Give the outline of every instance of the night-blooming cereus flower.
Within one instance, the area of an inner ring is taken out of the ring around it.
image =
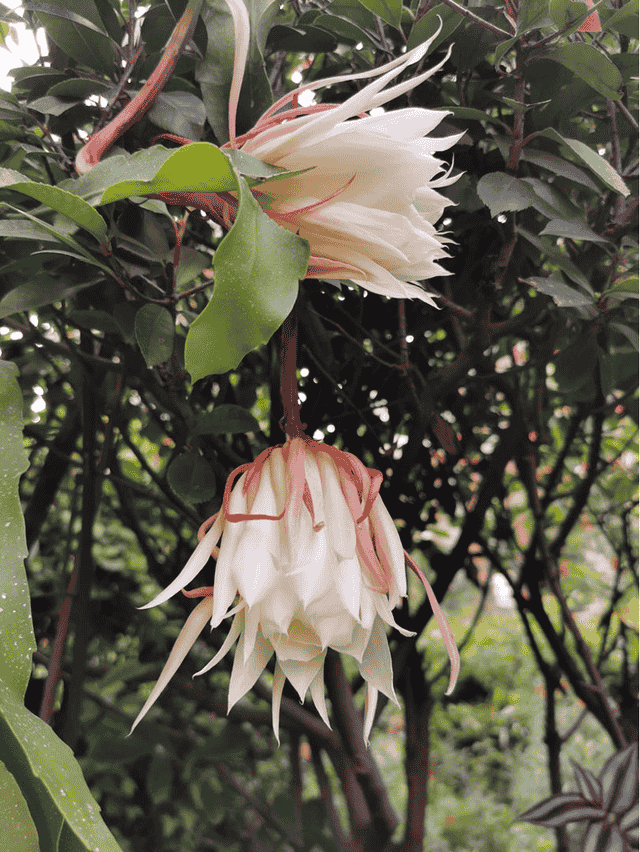
[[[443,174],[443,163],[434,155],[451,147],[463,134],[437,138],[428,136],[448,113],[420,108],[405,108],[373,116],[364,114],[419,86],[444,64],[448,57],[431,69],[399,84],[386,88],[394,78],[424,57],[433,38],[397,59],[372,71],[317,80],[285,95],[267,110],[250,131],[236,139],[234,128],[235,102],[230,101],[230,141],[225,147],[239,149],[273,165],[292,171],[307,170],[290,178],[266,183],[252,191],[266,213],[281,225],[308,240],[312,251],[306,276],[350,280],[375,293],[396,298],[417,298],[436,306],[432,296],[416,283],[446,273],[437,261],[448,256],[444,246],[449,241],[434,228],[449,201],[436,190],[457,179]],[[368,77],[379,77],[342,104],[297,105],[301,92]],[[228,196],[217,203],[216,218],[226,225],[235,218],[234,199]],[[242,75],[243,61],[237,50],[234,77]]]
[[[289,679],[303,701],[308,690],[321,717],[329,725],[324,693],[323,666],[328,647],[353,657],[366,684],[364,736],[368,742],[379,691],[396,703],[390,654],[384,625],[389,624],[404,635],[414,635],[398,626],[391,611],[406,594],[405,556],[394,524],[378,493],[383,475],[364,466],[355,456],[303,436],[264,451],[254,462],[237,468],[227,481],[221,510],[200,528],[200,543],[178,577],[146,607],[161,604],[192,581],[213,554],[217,561],[213,589],[196,590],[195,595],[206,595],[190,615],[151,694],[134,723],[135,727],[162,691],[209,620],[213,628],[233,615],[229,634],[218,652],[198,675],[214,667],[238,639],[229,687],[229,709],[251,688],[275,652],[276,657],[272,700],[273,728],[278,738],[280,705],[285,679]],[[453,635],[428,583],[423,579],[452,663],[449,691],[453,688],[459,667],[459,658]]]

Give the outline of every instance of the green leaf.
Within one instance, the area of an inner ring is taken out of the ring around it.
[[[561,64],[572,72],[604,97],[611,99],[617,99],[621,97],[619,90],[622,84],[620,72],[610,60],[594,46],[583,42],[572,42],[563,44],[545,52],[545,57]]]
[[[38,837],[25,800],[13,776],[9,773],[4,764],[0,762],[0,834],[5,848],[14,852],[39,852]]]
[[[549,0],[521,0],[518,5],[517,12],[517,34],[521,35],[532,30],[544,27],[548,27],[551,23],[548,13],[549,9]]]
[[[80,327],[106,333],[110,333],[123,334],[120,326],[113,316],[105,311],[101,310],[88,309],[86,310],[75,310],[70,313],[70,320]]]
[[[59,5],[49,0],[24,2],[24,8],[35,11],[49,37],[68,55],[84,66],[109,74],[114,72],[118,59],[115,45],[104,30],[100,16],[94,0],[65,0]]]
[[[490,209],[492,218],[502,212],[513,212],[522,210],[532,205],[532,192],[529,186],[521,180],[510,175],[505,172],[492,172],[483,176],[478,182],[477,191],[480,198]]]
[[[179,290],[199,276],[206,269],[210,268],[212,264],[212,257],[185,246],[181,246],[180,257],[178,268],[176,274],[176,286]],[[173,252],[167,257],[167,262],[173,262]]]
[[[82,101],[96,94],[103,94],[111,90],[112,86],[102,81],[76,77],[55,84],[48,90],[48,94],[58,98],[71,98]]]
[[[58,242],[58,236],[53,234],[36,224],[31,222],[20,220],[2,220],[0,223],[0,237],[4,237],[14,239],[24,239],[42,241],[49,241]]]
[[[197,503],[204,502],[212,498],[216,492],[215,474],[208,462],[200,454],[193,452],[188,452],[181,454],[172,460],[167,471],[167,478],[171,487],[178,496],[191,503]]]
[[[566,178],[576,183],[583,185],[596,192],[600,192],[600,187],[581,169],[564,159],[548,152],[537,150],[527,146],[521,151],[521,159],[539,166],[551,172],[552,174]],[[504,160],[508,159],[509,143],[503,138],[497,138],[496,143]]]
[[[22,174],[9,169],[0,169],[0,188],[16,191],[35,199],[66,216],[82,228],[90,233],[102,244],[108,245],[107,228],[106,223],[100,214],[90,205],[85,201],[77,196],[56,186],[30,181]]]
[[[630,38],[637,39],[638,35],[639,0],[626,0],[626,2],[610,17],[604,21],[604,30],[618,32]]]
[[[638,275],[630,275],[616,280],[606,291],[607,295],[614,293],[627,293],[637,297],[639,290],[639,279]]]
[[[63,280],[54,279],[44,275],[19,285],[7,293],[0,301],[0,319],[12,314],[28,310],[33,310],[52,303],[61,301],[74,295],[84,289],[98,283],[94,280],[77,284],[70,284]]]
[[[387,23],[399,29],[402,6],[402,0],[359,0],[364,7],[379,17]]]
[[[589,283],[584,273],[574,264],[563,250],[553,242],[542,239],[526,230],[517,226],[516,231],[546,256],[553,264],[557,266],[575,283],[586,289],[589,288]]]
[[[194,435],[214,434],[215,435],[254,432],[258,433],[260,429],[258,422],[246,409],[240,406],[231,404],[224,404],[216,407],[213,411],[202,414],[198,419],[193,430]]]
[[[556,304],[560,307],[577,307],[593,303],[593,299],[566,285],[556,273],[546,277],[530,277],[524,282],[534,287],[537,291],[551,297]]]
[[[81,197],[93,206],[100,204],[103,195],[107,189],[122,182],[129,181],[150,181],[161,167],[172,154],[176,153],[175,149],[168,149],[159,145],[131,154],[110,156],[101,161],[88,172],[78,178],[62,181],[58,186],[68,192]],[[116,200],[126,196],[117,196]]]
[[[606,160],[594,151],[587,145],[578,140],[563,136],[552,128],[547,128],[538,134],[546,137],[569,147],[591,170],[595,174],[609,187],[616,192],[624,196],[628,196],[630,192],[621,177]]]
[[[608,242],[605,238],[601,237],[586,225],[586,223],[574,220],[552,219],[539,234],[542,235],[551,235],[580,240],[585,240],[593,242]]]
[[[640,350],[640,338],[636,329],[629,326],[623,323],[618,322],[614,322],[610,325],[615,328],[628,339],[631,344],[636,350]]]
[[[440,20],[442,24],[442,28],[439,34],[430,45],[427,55],[433,52],[442,42],[448,42],[449,38],[462,22],[463,18],[458,12],[442,3],[432,8],[415,23],[408,37],[407,50],[411,50],[426,41],[433,36],[440,26]]]
[[[122,852],[121,848],[100,817],[99,807],[93,798],[70,748],[58,738],[49,726],[26,709],[16,695],[4,682],[0,681],[0,758],[16,780],[26,800],[38,832],[40,852],[74,852],[82,849],[103,852]]]
[[[153,106],[147,114],[148,118],[163,130],[193,140],[197,140],[201,137],[206,117],[204,104],[199,98],[189,92],[176,91],[160,93]]]
[[[31,656],[36,647],[31,620],[27,579],[23,561],[27,554],[24,522],[21,510],[18,489],[19,476],[29,467],[22,439],[22,395],[17,381],[18,369],[12,362],[0,361],[0,490],[0,612],[0,678],[18,699],[22,700],[31,672]]]
[[[175,332],[175,324],[172,316],[168,310],[160,305],[154,304],[146,304],[137,312],[135,320],[135,336],[146,363],[150,367],[163,363],[171,357]]]
[[[235,368],[249,351],[268,341],[293,308],[298,290],[298,281],[305,275],[309,256],[308,243],[278,225],[265,214],[251,194],[244,180],[239,179],[239,209],[234,225],[218,247],[214,260],[215,286],[211,301],[189,329],[185,349],[186,367],[194,381],[212,373],[222,373]]]
[[[214,144],[203,142],[190,144],[172,152],[159,168],[151,179],[128,180],[120,181],[108,187],[103,194],[99,204],[104,204],[132,196],[174,192],[187,192],[212,193],[232,190],[236,189],[236,178],[228,158]]]

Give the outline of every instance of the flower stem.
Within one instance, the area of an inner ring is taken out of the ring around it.
[[[282,327],[281,336],[282,343],[281,350],[281,394],[284,411],[284,416],[279,423],[288,438],[303,437],[306,424],[302,424],[300,420],[300,405],[298,399],[296,368],[297,364],[297,320],[294,309],[285,321]]]
[[[160,62],[141,90],[114,118],[105,128],[93,135],[87,144],[81,149],[76,158],[76,170],[81,174],[87,172],[99,161],[101,157],[125,131],[138,121],[151,107],[175,69],[178,61],[195,28],[203,0],[189,0],[182,16],[176,25],[170,39],[165,48]]]

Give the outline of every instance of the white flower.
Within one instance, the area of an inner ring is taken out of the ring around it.
[[[447,57],[435,67],[403,83],[384,89],[394,78],[425,55],[433,38],[394,61],[372,71],[317,80],[288,94],[266,111],[251,131],[235,139],[234,123],[235,101],[230,101],[230,141],[224,148],[237,148],[273,165],[292,171],[309,170],[294,177],[267,183],[252,191],[264,210],[281,225],[310,241],[311,255],[306,277],[347,278],[378,294],[400,298],[417,298],[436,306],[432,296],[417,285],[418,281],[447,273],[437,262],[448,255],[443,245],[449,241],[434,228],[449,201],[435,190],[457,179],[442,174],[443,164],[434,154],[450,147],[463,135],[435,138],[427,136],[448,113],[420,108],[406,108],[374,116],[356,117],[415,88],[442,66]],[[380,76],[341,105],[321,104],[304,108],[297,105],[300,92],[373,76]],[[233,199],[220,204],[216,216],[226,225],[234,218]],[[242,75],[243,62],[237,50],[234,79]]]
[[[321,717],[329,725],[324,693],[323,666],[328,647],[353,657],[366,684],[364,736],[368,742],[379,691],[396,703],[390,654],[384,627],[386,623],[406,635],[414,635],[398,626],[391,611],[406,594],[405,556],[394,524],[378,493],[382,475],[365,467],[355,456],[300,436],[281,446],[267,449],[252,464],[240,466],[228,479],[221,511],[202,526],[200,543],[178,577],[146,607],[161,604],[194,579],[213,553],[217,560],[213,590],[197,590],[207,595],[190,615],[151,694],[134,723],[132,731],[168,683],[208,620],[213,628],[230,616],[234,616],[227,638],[216,655],[198,674],[212,669],[238,639],[229,688],[229,709],[253,686],[271,657],[276,655],[272,703],[274,733],[279,737],[279,711],[285,679],[290,681],[303,701],[308,690]],[[451,690],[459,667],[455,640],[429,586],[423,578],[452,661]]]

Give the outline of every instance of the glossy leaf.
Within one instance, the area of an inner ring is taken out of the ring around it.
[[[196,141],[201,137],[206,117],[204,104],[199,98],[188,92],[174,91],[176,92],[162,92],[147,115],[149,119],[165,131]]]
[[[70,284],[62,280],[50,278],[44,275],[19,285],[7,293],[0,301],[0,318],[27,310],[32,310],[67,298],[96,283],[95,281],[89,281],[78,284]]]
[[[0,758],[16,780],[26,800],[38,832],[40,852],[55,852],[97,849],[101,852],[123,852],[100,817],[99,808],[92,796],[70,748],[58,738],[48,725],[28,711],[4,682],[0,681]],[[65,846],[60,833],[70,841]]]
[[[518,3],[517,12],[517,32],[519,35],[543,27],[548,27],[551,22],[549,16],[549,5],[548,0],[522,0]]]
[[[599,776],[603,792],[603,806],[608,810],[618,813],[623,813],[628,810],[638,801],[638,747],[636,742],[618,752],[607,761]]]
[[[402,0],[360,0],[363,6],[389,24],[395,27],[399,27],[402,7]]]
[[[604,26],[605,30],[610,31],[618,32],[630,38],[638,38],[638,26],[639,4],[638,0],[628,0],[606,20]]]
[[[173,346],[175,331],[175,324],[172,316],[168,310],[160,305],[154,304],[146,304],[137,312],[135,320],[135,336],[146,363],[149,368],[165,362],[170,358],[173,351]]]
[[[550,235],[580,240],[585,240],[593,242],[606,242],[606,239],[598,235],[583,222],[572,220],[570,221],[562,219],[551,219],[540,233],[542,235]]]
[[[521,180],[510,175],[505,172],[492,172],[483,176],[478,182],[477,191],[480,198],[490,209],[493,218],[502,212],[513,212],[525,209],[532,204],[530,187]]]
[[[562,135],[552,128],[547,128],[539,134],[568,146],[606,185],[616,192],[624,196],[629,195],[629,190],[620,176],[607,161],[587,145],[578,140],[566,137]]]
[[[593,303],[593,299],[566,285],[558,275],[553,274],[545,278],[533,276],[525,280],[539,292],[545,295],[550,296],[559,307],[577,307]]]
[[[54,210],[65,215],[82,228],[90,233],[102,244],[107,244],[108,240],[106,222],[94,208],[81,198],[56,186],[30,181],[22,174],[9,169],[0,169],[0,188],[12,190],[37,200]]]
[[[581,846],[581,852],[625,852],[625,845],[618,827],[605,821],[593,823],[586,831]]]
[[[602,53],[592,45],[581,42],[560,44],[551,51],[547,51],[546,57],[563,65],[583,80],[605,98],[614,99],[620,99],[619,89],[622,83],[620,73],[614,64]]]
[[[435,50],[440,44],[449,42],[451,36],[463,21],[462,15],[444,4],[440,3],[433,7],[417,21],[410,32],[407,43],[407,49],[410,50],[430,39],[442,24],[440,32],[430,45],[427,55]]]
[[[194,381],[211,373],[222,373],[235,368],[249,351],[268,341],[292,309],[298,292],[298,281],[305,275],[309,254],[308,243],[278,225],[264,213],[251,194],[244,180],[240,179],[239,210],[233,226],[218,248],[214,259],[215,285],[213,295],[208,305],[192,325],[187,336],[185,352],[186,367]]]
[[[260,431],[259,425],[255,418],[243,407],[231,404],[224,404],[216,407],[213,411],[202,414],[198,419],[192,433],[197,435],[214,434],[214,435],[243,433]]]
[[[25,800],[14,778],[8,771],[2,762],[0,762],[0,836],[6,849],[12,852],[39,852],[39,847],[37,833]]]
[[[216,492],[215,474],[207,461],[200,455],[194,451],[181,454],[172,460],[167,472],[167,478],[171,487],[178,496],[191,503],[197,503],[206,501],[212,498]]]
[[[104,30],[98,10],[94,0],[64,0],[64,3],[56,3],[49,0],[32,0],[24,6],[35,11],[49,37],[68,55],[84,66],[109,74],[114,70],[117,60],[115,45]]]
[[[112,184],[103,194],[99,204],[104,204],[137,195],[148,195],[166,192],[191,191],[205,193],[228,191],[236,188],[236,178],[228,158],[214,145],[202,142],[190,144],[172,152],[161,165],[151,179],[129,179]]]
[[[31,673],[31,656],[36,646],[32,626],[26,573],[23,561],[27,554],[24,524],[18,492],[18,478],[29,466],[22,439],[22,397],[17,379],[18,369],[12,362],[0,361],[0,475],[0,589],[0,680],[21,700]]]

